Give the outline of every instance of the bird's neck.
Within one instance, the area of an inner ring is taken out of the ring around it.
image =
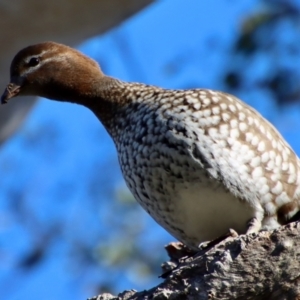
[[[115,141],[117,137],[119,130],[125,129],[124,126],[132,126],[134,121],[132,116],[137,113],[137,111],[143,108],[145,110],[151,110],[155,104],[150,99],[148,102],[149,97],[144,97],[145,94],[150,95],[156,90],[161,89],[155,87],[142,84],[125,82],[106,76],[104,76],[97,82],[90,86],[90,90],[85,90],[82,94],[78,93],[74,102],[85,106],[94,112],[94,113],[102,123]]]
[[[111,123],[114,117],[122,108],[125,104],[130,102],[126,92],[127,83],[118,80],[104,75],[95,71],[92,77],[89,73],[89,76],[71,77],[67,80],[59,79],[47,86],[43,86],[43,88],[39,94],[40,96],[58,101],[74,103],[82,105],[92,110],[108,130]]]
[[[90,87],[90,90],[85,90],[83,94],[78,94],[77,97],[76,102],[83,105],[91,110],[98,118],[103,124],[109,132],[112,124],[117,115],[120,114],[124,107],[129,104],[132,100],[128,97],[127,88],[127,83],[118,80],[107,76],[103,76],[99,81],[95,81]]]

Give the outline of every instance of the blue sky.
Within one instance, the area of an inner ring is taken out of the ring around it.
[[[141,269],[133,267],[114,268],[104,261],[100,265],[81,268],[83,263],[70,261],[70,256],[77,239],[84,242],[87,247],[102,241],[113,240],[117,247],[126,247],[126,230],[111,234],[112,226],[121,217],[129,223],[136,222],[141,227],[138,242],[146,257],[151,257],[153,249],[147,245],[155,242],[164,259],[163,245],[174,239],[156,224],[140,209],[124,211],[117,208],[114,199],[118,191],[124,192],[125,186],[119,169],[116,152],[112,141],[102,126],[90,111],[80,106],[42,99],[34,108],[20,130],[0,150],[1,187],[0,192],[0,294],[8,300],[25,299],[84,299],[96,293],[95,287],[99,282],[110,281],[118,290],[134,288],[145,289],[159,282],[158,278],[143,279],[138,275]],[[108,33],[91,39],[79,46],[80,50],[99,61],[105,74],[125,80],[141,82],[171,88],[204,87],[218,89],[225,89],[221,79],[222,69],[239,62],[230,60],[231,47],[245,18],[261,9],[263,1],[245,0],[189,0],[165,0],[158,1]],[[300,106],[296,102],[278,110],[270,93],[249,88],[238,96],[261,111],[283,134],[296,150],[300,151],[299,138]],[[52,241],[42,262],[30,270],[18,267],[20,259],[35,245],[44,245],[48,240]],[[250,83],[253,76],[265,71],[272,59],[261,55],[244,72]],[[286,34],[279,34],[278,38],[286,39]],[[286,58],[286,65],[291,62]]]

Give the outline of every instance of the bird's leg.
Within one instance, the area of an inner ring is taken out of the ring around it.
[[[228,238],[231,237],[233,238],[238,237],[238,233],[233,229],[230,228],[227,233],[211,241],[209,241],[201,242],[198,247],[199,247],[200,250],[208,250],[210,249],[219,243]]]
[[[238,237],[239,234],[233,229],[230,228],[226,234],[219,237],[211,241],[207,241],[200,243],[198,247],[199,247],[200,250],[207,250],[211,248],[229,237],[234,237],[232,238]],[[258,217],[252,217],[247,223],[247,229],[246,234],[257,233],[261,228],[261,222]]]
[[[247,223],[247,229],[246,234],[256,233],[260,230],[262,225],[258,218],[256,217],[254,217],[250,219]]]

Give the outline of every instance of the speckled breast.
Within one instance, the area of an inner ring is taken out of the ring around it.
[[[277,211],[284,204],[296,201],[295,195],[299,193],[299,162],[297,157],[273,126],[265,120],[256,112],[232,96],[222,93],[204,90],[166,92],[157,99],[145,98],[141,93],[139,102],[129,105],[118,121],[117,130],[114,138],[117,148],[122,172],[129,188],[137,200],[159,224],[180,240],[195,248],[203,240],[213,239],[225,233],[230,227],[241,233],[246,232],[246,223],[254,216],[262,219],[262,227],[269,229],[279,227]]]

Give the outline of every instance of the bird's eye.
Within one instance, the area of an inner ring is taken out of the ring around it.
[[[41,60],[37,57],[33,57],[29,60],[28,65],[31,67],[33,67],[38,65],[40,61]]]

